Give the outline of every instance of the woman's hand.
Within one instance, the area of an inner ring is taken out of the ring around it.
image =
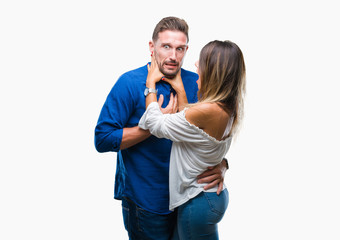
[[[164,99],[164,96],[161,94],[159,97],[158,103],[161,111],[164,114],[169,114],[176,113],[178,111],[177,96],[178,95],[174,96],[172,92],[170,95],[170,100],[167,106],[164,108],[161,107],[163,103]]]
[[[184,91],[184,87],[181,76],[181,68],[179,71],[173,79],[169,79],[164,77],[162,80],[170,84],[172,87],[177,93],[180,92]]]
[[[227,169],[228,169],[226,165],[226,161],[223,160],[221,163],[213,167],[209,167],[206,171],[198,176],[197,175],[198,183],[208,183],[204,188],[204,190],[207,190],[216,186],[218,186],[217,194],[218,196],[223,189],[223,186],[224,176]]]
[[[178,110],[181,111],[183,110],[188,103],[187,97],[186,94],[182,80],[181,75],[181,70],[179,70],[179,71],[175,77],[176,78],[170,79],[166,78],[162,78],[162,80],[170,84],[175,91],[176,91],[178,99]]]
[[[151,60],[151,65],[148,64],[147,66],[148,72],[146,84],[146,87],[152,88],[156,88],[155,87],[156,82],[159,82],[163,76],[163,75],[160,71],[157,63],[153,54],[152,53]]]

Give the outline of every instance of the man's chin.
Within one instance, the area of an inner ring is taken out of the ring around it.
[[[174,71],[170,72],[166,71],[161,71],[164,75],[166,78],[171,79],[175,78],[177,74],[179,71],[178,69],[177,71],[173,72]]]
[[[176,74],[174,75],[175,74],[168,75],[170,74],[164,74],[165,78],[171,79],[175,78]]]

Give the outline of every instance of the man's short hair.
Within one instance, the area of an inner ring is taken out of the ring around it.
[[[155,43],[158,39],[158,35],[159,33],[167,30],[178,31],[182,32],[186,35],[187,39],[187,42],[189,42],[189,38],[188,33],[189,28],[188,25],[185,20],[175,17],[165,17],[157,24],[155,28],[152,37],[152,39]]]

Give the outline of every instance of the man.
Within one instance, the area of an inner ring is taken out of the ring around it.
[[[115,182],[115,198],[122,200],[124,224],[130,239],[170,239],[176,222],[176,212],[169,211],[169,162],[171,146],[171,140],[154,138],[149,132],[139,128],[138,123],[145,110],[145,96],[151,92],[157,92],[160,106],[168,106],[161,109],[165,113],[170,113],[174,106],[175,102],[172,96],[175,92],[168,83],[161,81],[156,86],[157,90],[145,88],[145,84],[148,73],[147,65],[123,74],[117,81],[108,96],[100,114],[95,131],[95,143],[97,151],[102,152],[114,151],[118,152]],[[180,71],[189,104],[197,101],[197,94],[198,88],[196,82],[198,74],[181,69],[184,57],[188,48],[188,25],[184,20],[173,17],[168,17],[161,20],[155,27],[152,39],[149,43],[150,52],[154,55],[160,71],[168,79],[174,78]],[[197,177],[199,181],[208,182],[207,188],[218,185],[222,186],[224,172],[226,168],[226,162],[222,161],[223,163]]]

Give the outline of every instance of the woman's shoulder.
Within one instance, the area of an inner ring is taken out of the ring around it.
[[[199,127],[204,127],[208,124],[211,124],[215,118],[219,118],[220,120],[221,114],[228,114],[216,103],[198,103],[191,107],[186,110],[186,114],[185,115],[187,120],[191,123]]]
[[[187,109],[188,114],[189,113],[192,113],[205,116],[206,115],[214,114],[214,113],[218,112],[220,113],[222,109],[219,105],[218,103],[212,102],[213,103],[208,102],[204,102],[202,103],[198,103]]]

